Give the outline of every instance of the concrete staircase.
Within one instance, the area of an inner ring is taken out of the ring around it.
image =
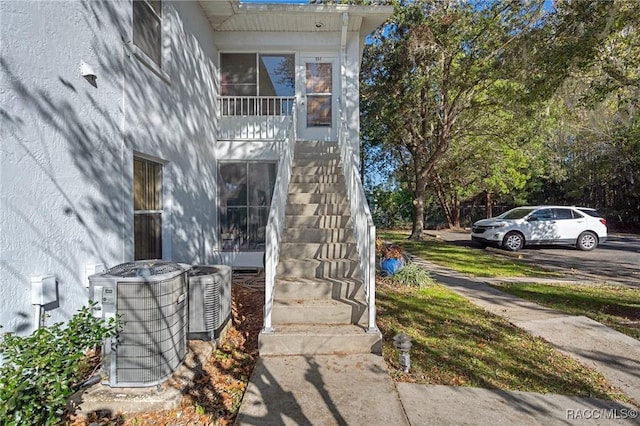
[[[367,308],[354,235],[351,222],[349,205],[341,167],[339,148],[336,143],[318,142],[297,142],[295,150],[278,265],[276,275],[272,321],[274,332],[259,334],[259,349],[261,355],[302,355],[370,353],[381,353],[381,337],[379,333],[367,333]]]

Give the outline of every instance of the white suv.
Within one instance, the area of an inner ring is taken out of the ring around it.
[[[485,219],[475,222],[472,227],[472,240],[484,245],[491,244],[501,245],[505,250],[516,251],[527,245],[542,244],[565,244],[574,245],[581,250],[592,250],[600,243],[606,241],[607,237],[606,220],[601,217],[595,209],[579,207],[555,206],[527,206],[512,209],[494,218]]]

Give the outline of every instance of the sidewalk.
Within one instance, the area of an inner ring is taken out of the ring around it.
[[[403,383],[393,383],[382,357],[371,354],[363,355],[348,355],[261,357],[253,373],[236,420],[236,425],[361,425],[366,426],[389,425],[482,425],[495,423],[513,425],[639,425],[637,407],[617,402],[557,395]],[[436,280],[492,313],[502,316],[534,335],[542,337],[565,353],[602,372],[610,382],[631,397],[636,403],[640,403],[640,342],[584,317],[570,316],[503,293],[490,287],[483,281],[458,274],[420,259],[414,261],[429,270]]]

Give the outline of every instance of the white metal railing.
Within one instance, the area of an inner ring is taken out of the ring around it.
[[[376,231],[364,191],[358,168],[359,160],[350,142],[345,112],[341,104],[339,110],[340,121],[338,136],[344,175],[350,204],[351,213],[363,277],[363,282],[368,310],[368,333],[379,333],[376,323],[375,292],[375,276],[376,272],[375,265],[375,245]]]
[[[218,140],[280,140],[282,136],[290,127],[292,121],[295,98],[291,97],[259,97],[237,96],[219,96],[218,101],[218,109],[220,117],[218,131]]]
[[[263,96],[219,96],[219,109],[221,116],[292,116],[295,97]]]
[[[278,141],[281,145],[281,152],[276,180],[266,230],[265,263],[265,299],[263,332],[270,333],[274,331],[272,324],[272,311],[274,295],[276,268],[279,261],[279,250],[284,222],[289,184],[291,177],[292,164],[296,138],[296,112],[294,103],[291,108],[292,121],[284,137]]]

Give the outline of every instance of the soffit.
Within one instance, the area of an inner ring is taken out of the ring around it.
[[[348,31],[367,34],[383,23],[393,12],[393,6],[316,5],[255,4],[240,4],[238,0],[200,0],[201,7],[215,31],[228,32],[340,32],[343,24],[343,13],[348,13]]]

